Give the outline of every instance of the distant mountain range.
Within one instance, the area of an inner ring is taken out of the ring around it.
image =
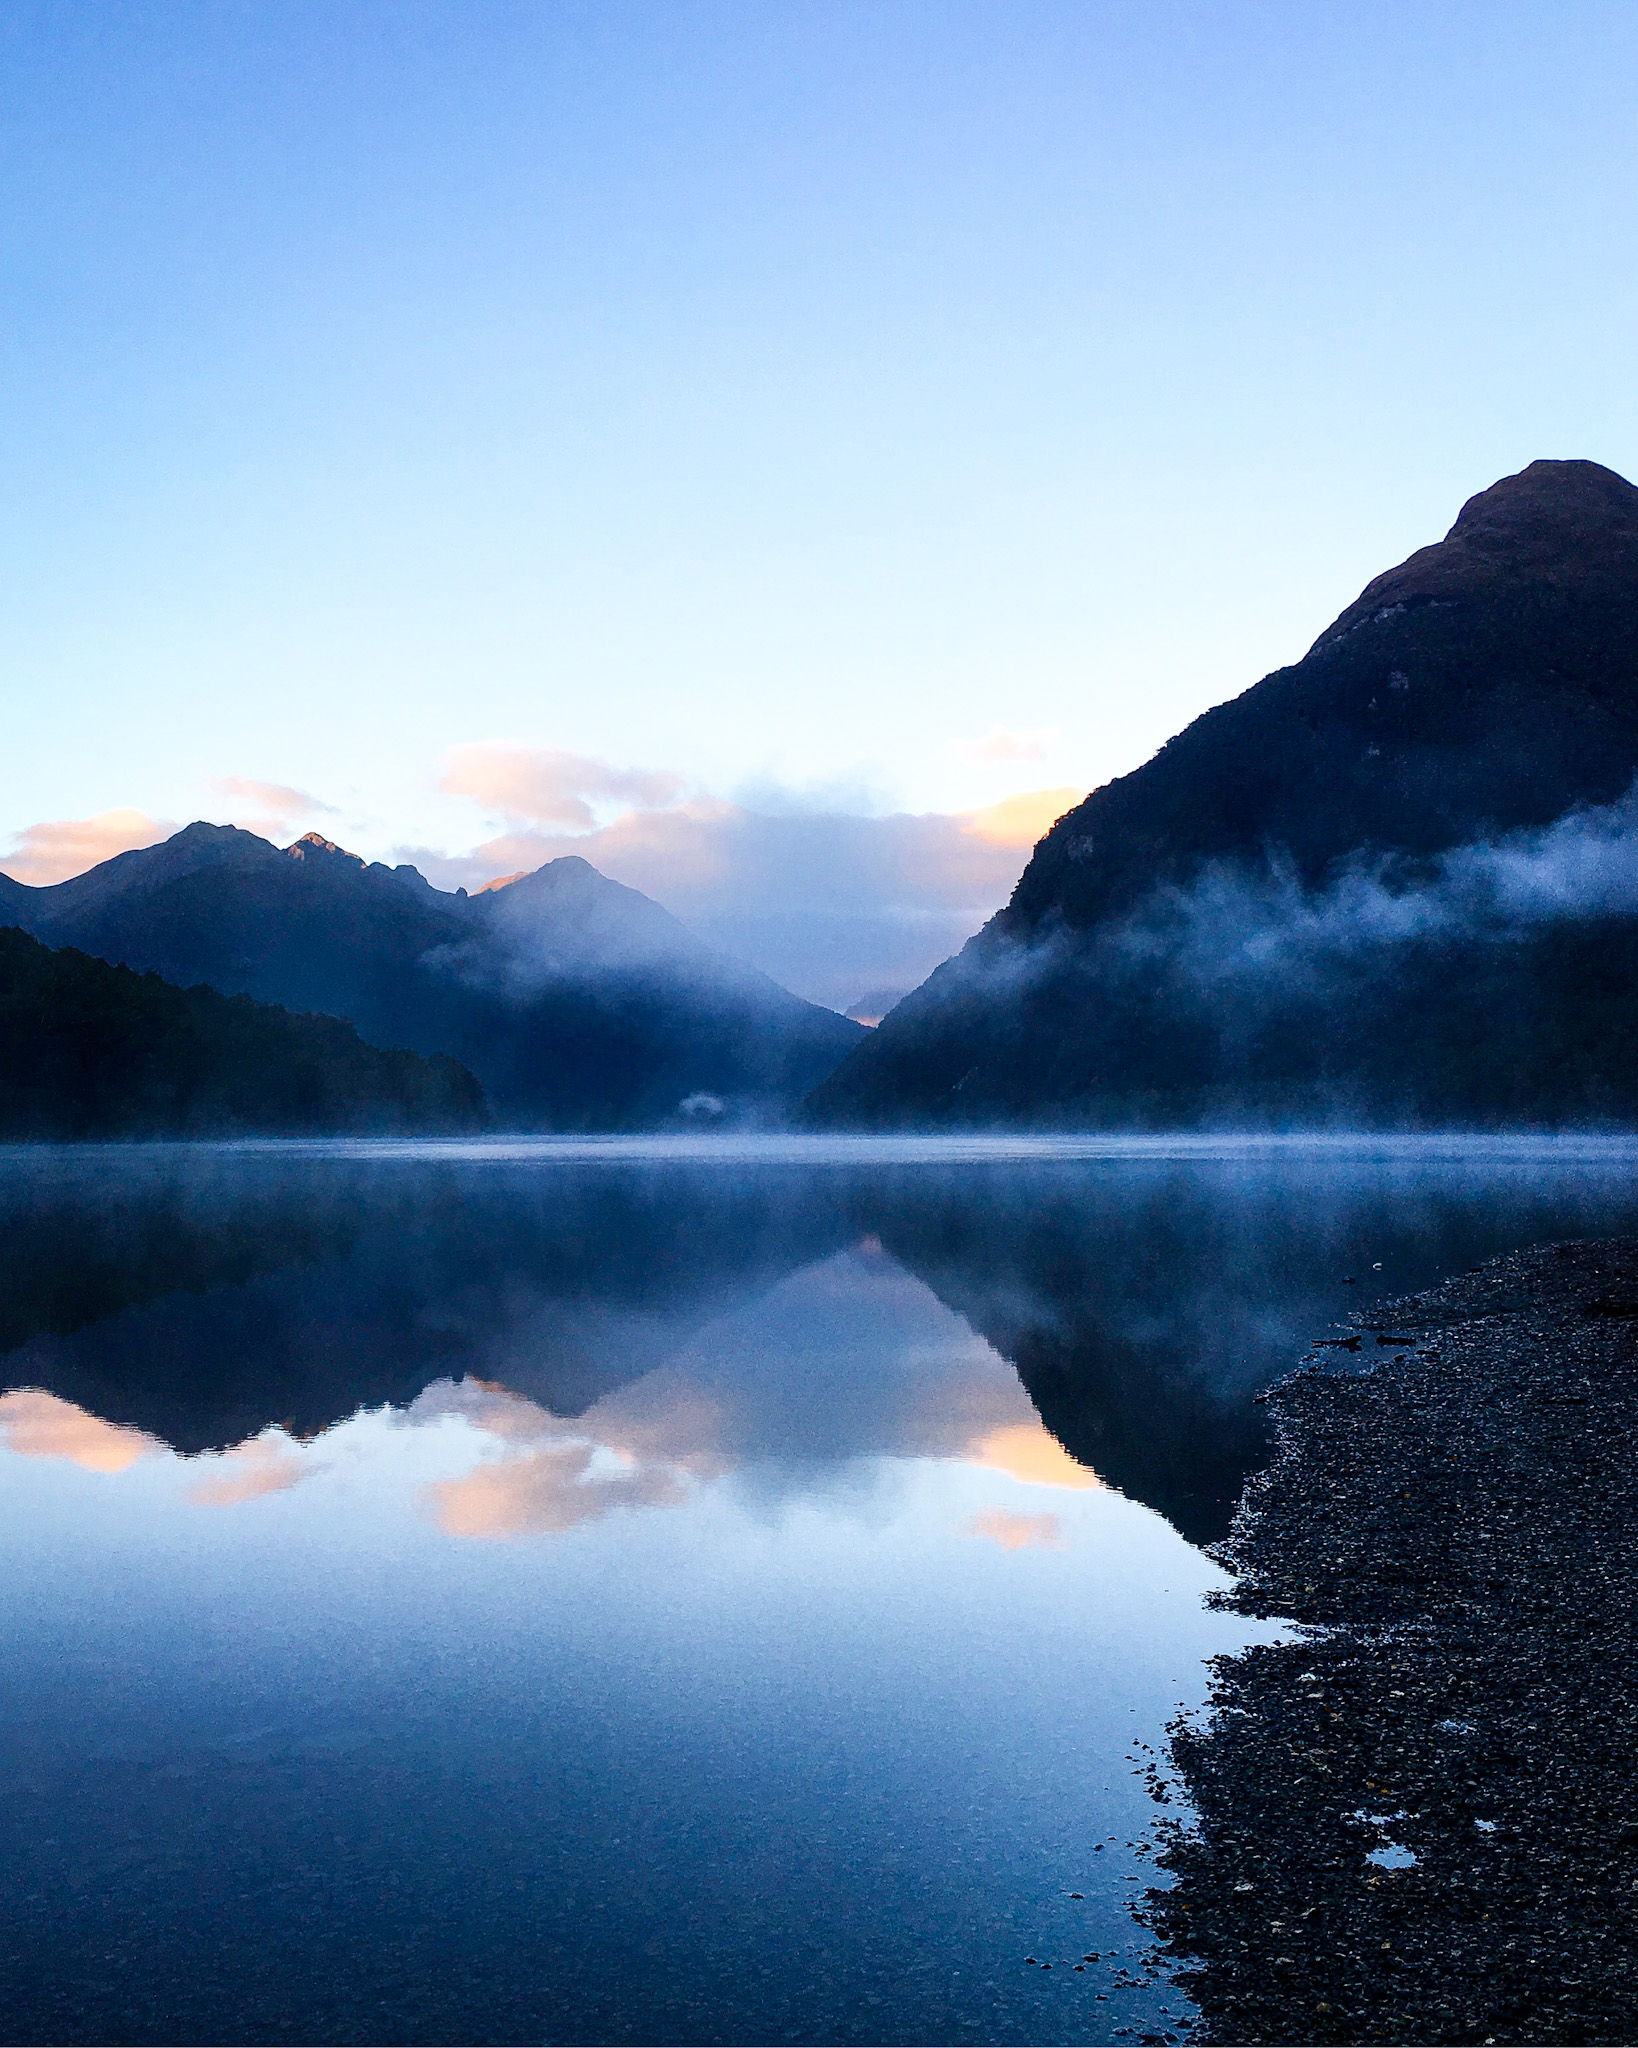
[[[166,978],[350,1021],[370,1045],[453,1056],[479,1077],[500,1120],[536,1128],[595,1130],[777,1116],[799,1100],[865,1034],[858,1024],[797,998],[765,976],[709,948],[657,904],[570,856],[474,895],[437,891],[412,867],[369,864],[312,833],[286,850],[234,827],[195,823],[158,846],[122,854],[64,883],[33,889],[0,875],[0,919],[44,940]]]
[[[814,1091],[807,1113],[820,1124],[868,1126],[1231,1122],[1524,1123],[1638,1118],[1638,540],[1638,488],[1591,461],[1539,461],[1470,500],[1445,539],[1374,580],[1298,662],[1199,718],[1141,769],[1095,791],[1042,839],[1009,904]]]
[[[0,928],[0,1141],[219,1136],[246,1133],[318,1134],[470,1131],[488,1123],[483,1093],[475,1078],[454,1060],[369,1047],[349,1024],[332,1017],[299,1014],[201,986],[186,990],[71,949],[52,950],[14,928]]]

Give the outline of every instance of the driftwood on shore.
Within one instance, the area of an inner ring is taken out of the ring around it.
[[[1217,2042],[1634,2042],[1638,2029],[1638,1241],[1547,1246],[1511,1256],[1371,1316],[1361,1353],[1307,1367],[1268,1396],[1279,1432],[1274,1463],[1248,1490],[1223,1556],[1238,1576],[1225,1605],[1300,1623],[1297,1639],[1219,1661],[1207,1720],[1175,1731],[1171,1762],[1198,1815],[1162,1854],[1174,1887],[1149,1894],[1150,1921],[1202,2014],[1198,2039]],[[1375,1346],[1376,1331],[1413,1338],[1407,1348]]]

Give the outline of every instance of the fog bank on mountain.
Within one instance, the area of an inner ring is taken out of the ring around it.
[[[585,1130],[645,1127],[676,1119],[755,1119],[783,1115],[863,1035],[858,1025],[792,995],[767,977],[711,949],[651,900],[570,856],[473,896],[434,890],[414,868],[368,864],[312,833],[283,850],[246,831],[201,823],[51,887],[33,888],[0,877],[0,917],[46,941],[191,984],[349,1020],[370,1044],[452,1056],[479,1076],[498,1118],[526,1127]]]
[[[1224,1121],[1504,1122],[1627,1121],[1638,1115],[1638,626],[1638,489],[1593,462],[1538,462],[1468,502],[1447,538],[1374,581],[1299,662],[1203,716],[1137,772],[1096,791],[1042,839],[1007,908],[907,1001],[814,1093],[809,1113],[822,1122],[866,1125]]]

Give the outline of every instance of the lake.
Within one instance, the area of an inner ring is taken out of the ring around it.
[[[11,2042],[1099,2042],[1179,2031],[1187,2001],[1148,1971],[1130,1902],[1147,1885],[1156,1808],[1141,1773],[1175,1715],[1204,1699],[1208,1659],[1279,1631],[1203,1606],[1224,1576],[1206,1553],[1268,1445],[1257,1394],[1348,1313],[1536,1239],[1638,1232],[1638,1146],[1596,1140],[697,1140],[29,1148],[0,1150],[0,1703],[7,1759],[0,1809],[0,2027]]]

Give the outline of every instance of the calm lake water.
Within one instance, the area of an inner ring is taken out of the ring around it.
[[[1266,1447],[1256,1394],[1345,1312],[1541,1237],[1638,1232],[1637,1148],[1618,1142],[859,1141],[96,1148],[0,1151],[0,1704],[7,1766],[0,1790],[0,2030],[11,2042],[1098,2042],[1175,2029],[1188,2007],[1166,1983],[1126,1985],[1145,1945],[1127,1902],[1147,1882],[1153,1806],[1135,1767],[1207,1685],[1203,1659],[1274,1631],[1202,1608],[1220,1573],[1204,1553]]]

